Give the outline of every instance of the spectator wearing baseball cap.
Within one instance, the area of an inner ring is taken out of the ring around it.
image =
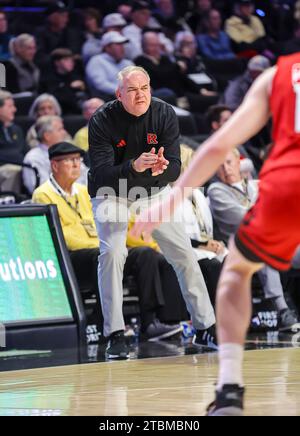
[[[80,285],[82,276],[85,274],[85,283],[90,280],[92,287],[98,295],[97,270],[97,258],[99,254],[99,242],[96,231],[92,211],[91,202],[86,187],[77,182],[81,172],[81,163],[83,150],[67,142],[60,142],[49,148],[49,157],[51,168],[51,174],[47,181],[35,190],[33,194],[33,202],[41,204],[56,204],[66,244]]]
[[[128,39],[117,31],[111,31],[104,34],[101,40],[101,47],[102,53],[91,58],[86,67],[86,76],[92,95],[103,99],[106,101],[114,98],[117,87],[117,75],[122,69],[133,64],[131,61],[125,58],[125,45],[128,41]]]
[[[120,13],[112,13],[105,16],[102,22],[102,26],[105,32],[112,31],[119,31],[124,28],[127,24],[127,22]]]
[[[41,92],[45,92],[55,96],[62,108],[63,114],[81,114],[81,103],[87,98],[85,80],[82,69],[75,59],[72,51],[66,48],[57,48],[51,52],[51,64],[48,69],[42,76],[41,85]]]
[[[264,56],[260,55],[258,55],[254,57],[250,59],[250,60],[247,67],[250,72],[255,73],[259,73],[258,75],[271,66],[270,63],[269,59]],[[256,75],[257,76],[253,78],[255,78],[258,76]]]
[[[120,32],[115,31],[112,31],[105,33],[102,37],[101,43],[102,49],[103,52],[106,48],[108,46],[112,44],[118,44],[122,45],[128,42],[128,39],[124,36],[119,33]]]
[[[224,103],[232,110],[236,110],[242,102],[244,98],[250,87],[256,78],[264,71],[271,66],[270,61],[265,57],[261,55],[257,55],[251,59],[248,63],[247,70],[243,75],[238,77],[234,81],[230,82],[224,93]]]

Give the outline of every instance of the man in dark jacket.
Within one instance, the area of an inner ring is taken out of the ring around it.
[[[28,150],[22,129],[14,123],[16,108],[11,93],[1,90],[0,91],[0,190],[5,191],[19,191],[21,187],[20,184],[21,165],[23,161],[24,157]]]
[[[12,93],[29,92],[36,94],[38,93],[40,76],[40,69],[34,64],[34,59],[36,52],[36,43],[34,37],[29,34],[21,34],[13,40],[12,48],[13,56],[6,64],[6,75],[7,81],[6,86]]]
[[[122,312],[122,281],[124,265],[127,256],[126,237],[129,211],[134,214],[148,206],[149,201],[154,202],[167,196],[170,189],[168,185],[176,180],[180,173],[179,131],[177,118],[171,106],[150,96],[150,79],[148,74],[142,67],[130,66],[120,72],[117,99],[102,106],[90,120],[89,129],[90,158],[91,166],[89,177],[89,191],[92,198],[94,214],[100,241],[99,278],[102,308],[104,319],[104,335],[110,338],[106,353],[109,358],[128,358],[128,351],[124,338],[124,322]],[[216,340],[214,334],[215,317],[204,280],[195,257],[189,240],[180,222],[176,222],[176,218],[164,222],[153,235],[167,260],[173,267],[177,275],[183,295],[197,332],[195,343],[201,346],[216,348]]]
[[[1,90],[0,93],[0,165],[4,163],[10,163],[21,164],[28,149],[22,129],[14,123],[16,108],[11,93]]]

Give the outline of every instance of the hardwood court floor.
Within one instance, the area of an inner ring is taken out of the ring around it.
[[[183,356],[152,359],[47,368],[0,373],[0,415],[107,415],[203,415],[208,402],[212,399],[217,372],[217,355],[213,354]],[[268,350],[250,351],[245,352],[245,372],[247,388],[246,415],[300,415],[300,349],[285,348]]]

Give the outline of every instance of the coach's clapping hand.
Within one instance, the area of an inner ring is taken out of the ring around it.
[[[164,147],[161,147],[158,152],[157,156],[158,158],[157,163],[153,165],[152,170],[152,176],[154,177],[164,173],[164,171],[168,168],[169,162],[169,161],[165,159],[164,154]]]
[[[140,173],[144,172],[148,169],[152,169],[158,162],[159,157],[155,153],[155,148],[152,148],[150,152],[148,153],[143,153],[139,158],[134,161],[133,161],[132,165],[135,171]]]

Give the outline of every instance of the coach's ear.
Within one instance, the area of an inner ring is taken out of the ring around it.
[[[121,91],[119,87],[118,87],[116,91],[116,96],[119,101],[121,101]]]

